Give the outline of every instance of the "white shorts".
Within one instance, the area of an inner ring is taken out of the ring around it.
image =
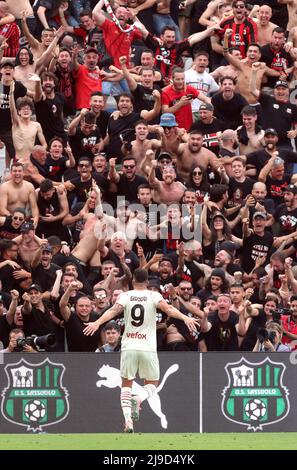
[[[121,377],[130,380],[134,380],[138,371],[139,378],[151,381],[158,381],[160,375],[159,366],[159,362],[157,352],[152,352],[133,350],[129,350],[125,351],[121,351],[121,358],[120,367]]]

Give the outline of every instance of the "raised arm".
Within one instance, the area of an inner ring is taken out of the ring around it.
[[[188,37],[188,40],[191,47],[195,44],[210,36],[216,31],[221,29],[219,23],[216,24],[210,27],[204,31],[195,33]]]
[[[123,308],[121,304],[115,303],[112,307],[105,312],[99,319],[94,322],[90,323],[84,323],[88,326],[83,330],[84,335],[88,336],[91,335],[91,336],[98,330],[100,326],[115,317],[121,314],[123,310]]]
[[[102,13],[102,9],[104,4],[104,0],[100,0],[93,10],[93,19],[96,24],[96,25],[100,26],[105,22],[106,18]]]
[[[49,27],[46,16],[46,12],[47,8],[43,6],[39,6],[37,10],[37,15],[40,21],[45,29],[49,29]]]
[[[31,34],[26,21],[26,11],[22,11],[22,16],[21,23],[23,32],[29,44],[30,48],[35,49],[35,50],[39,48],[39,41]]]
[[[162,311],[169,316],[175,318],[182,320],[186,325],[188,328],[190,332],[195,332],[197,331],[197,327],[200,323],[195,319],[193,318],[183,314],[178,310],[174,307],[166,302],[165,300],[162,300],[158,302],[157,308]]]
[[[223,54],[229,63],[239,70],[242,70],[242,65],[241,60],[240,60],[229,53],[229,39],[230,37],[233,33],[232,29],[227,29],[225,32],[223,42]]]
[[[249,87],[250,86],[249,90],[255,97],[255,98],[259,99],[260,95],[260,91],[261,90],[257,89],[257,73],[261,66],[261,62],[257,62],[252,64],[252,70],[250,83]]]
[[[9,99],[9,103],[11,115],[12,125],[16,127],[20,126],[19,125],[19,119],[15,103],[14,94],[15,87],[15,83],[12,79],[10,86]]]
[[[137,88],[137,83],[135,79],[134,79],[132,75],[127,68],[127,57],[123,56],[119,59],[120,62],[122,71],[125,79],[126,79],[130,90],[133,91]]]
[[[141,117],[147,121],[149,122],[159,115],[161,111],[161,99],[160,92],[157,90],[153,90],[152,95],[155,98],[154,105],[153,109],[149,111],[147,110],[142,110],[141,113]]]

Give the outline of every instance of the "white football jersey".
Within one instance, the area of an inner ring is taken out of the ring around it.
[[[162,300],[164,300],[161,294],[155,291],[143,290],[132,290],[127,292],[120,294],[116,302],[124,307],[124,316],[125,328],[122,339],[121,346],[121,350],[131,350],[152,351],[156,351],[156,311],[158,303]]]

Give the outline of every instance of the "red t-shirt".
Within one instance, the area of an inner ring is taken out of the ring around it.
[[[80,65],[78,71],[74,72],[74,77],[76,80],[76,109],[89,108],[90,106],[90,97],[93,92],[98,91],[102,91],[102,83],[99,68],[93,71],[88,70],[85,65]]]
[[[297,335],[297,324],[291,320],[291,316],[283,315],[281,316],[282,326],[284,331],[287,331],[295,335]],[[297,346],[293,346],[289,344],[293,341],[293,340],[287,337],[284,332],[282,339],[282,343],[290,345],[292,348],[292,350],[296,350],[297,348]]]
[[[106,18],[104,22],[101,26],[103,32],[103,36],[106,49],[109,55],[113,58],[115,67],[120,67],[119,57],[123,56],[130,57],[130,48],[133,41],[138,39],[142,39],[142,35],[139,30],[135,28],[134,30],[127,33],[122,32],[117,26],[114,22]]]
[[[179,101],[181,97],[191,94],[195,98],[199,97],[199,91],[191,85],[186,85],[185,89],[181,91],[176,91],[171,84],[170,86],[166,87],[162,90],[161,101],[162,105],[167,105],[170,107],[174,105]],[[189,130],[189,129],[193,123],[192,110],[190,101],[189,104],[184,106],[177,110],[174,114],[179,127],[184,129]]]

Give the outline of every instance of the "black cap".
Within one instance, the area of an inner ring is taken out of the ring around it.
[[[227,251],[233,254],[233,252],[240,249],[240,244],[238,243],[236,243],[230,240],[225,240],[227,241],[223,241],[220,245],[220,249],[223,250]]]
[[[150,277],[148,281],[148,288],[153,288],[153,287],[158,289],[159,291],[160,289],[160,279],[156,277]]]
[[[2,68],[6,66],[10,66],[11,68],[15,68],[15,67],[14,63],[10,60],[5,60],[0,64],[0,68]]]
[[[20,232],[29,232],[30,230],[34,230],[34,224],[32,222],[28,221],[27,221],[23,223],[20,229]]]
[[[170,153],[168,152],[161,152],[157,158],[158,161],[164,159],[162,158],[170,159],[172,162],[172,157]]]
[[[37,284],[33,284],[29,287],[28,292],[29,292],[34,289],[35,290],[36,290],[42,293],[43,291],[41,287]]]
[[[274,86],[274,88],[280,87],[281,86],[287,88],[289,88],[289,86],[287,82],[282,80],[280,80],[276,82]]]
[[[223,280],[225,280],[226,276],[226,275],[225,271],[221,268],[214,268],[211,272],[210,276],[214,276],[219,277]]]
[[[216,210],[211,216],[212,220],[213,219],[217,217],[220,217],[225,220],[225,216],[218,210]]]
[[[214,111],[214,106],[210,103],[202,103],[200,106],[199,111],[202,110]]]
[[[285,193],[289,192],[295,194],[297,194],[297,186],[293,184],[291,184],[289,185],[284,188],[283,189],[283,193]]]
[[[267,128],[264,133],[264,136],[271,134],[270,135],[278,136],[278,135],[277,131],[273,128]]]
[[[52,248],[51,245],[48,244],[46,245],[42,248],[42,252],[50,252],[50,253],[52,252]]]

